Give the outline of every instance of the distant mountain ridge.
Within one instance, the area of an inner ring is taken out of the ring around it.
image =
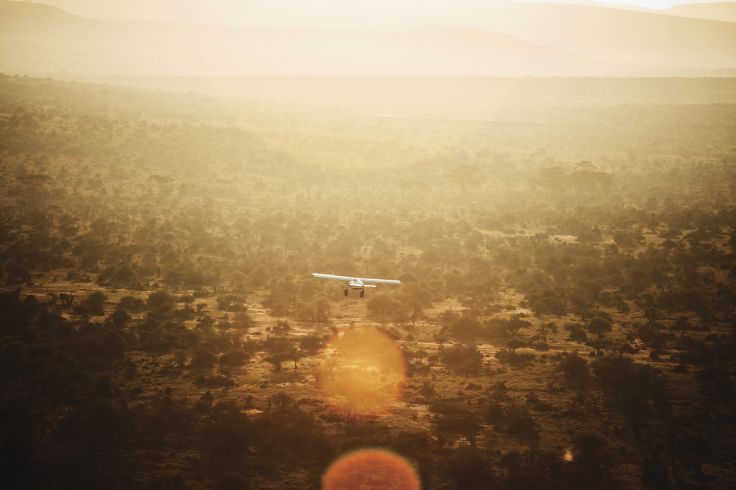
[[[159,76],[324,76],[347,75],[389,76],[595,76],[696,75],[715,70],[736,69],[736,24],[636,11],[563,4],[524,4],[505,7],[496,16],[491,9],[480,12],[474,22],[482,27],[431,26],[402,32],[383,32],[239,26],[212,26],[83,18],[47,5],[22,2],[0,2],[0,72],[30,74],[75,73],[85,75]]]
[[[656,71],[683,73],[687,70],[730,68],[736,67],[736,26],[720,22],[682,17],[651,12],[581,5],[541,4],[515,5],[500,9],[504,14],[487,19],[488,29],[509,34],[531,42],[563,48],[585,57],[609,63],[626,63],[652,68]]]
[[[664,13],[685,17],[719,21],[726,22],[736,22],[736,2],[728,3],[723,2],[719,3],[706,3],[686,4],[673,7],[662,11]]]

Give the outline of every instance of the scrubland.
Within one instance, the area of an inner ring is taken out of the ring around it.
[[[736,482],[735,390],[736,92],[733,81],[718,82],[718,97],[734,103],[703,101],[713,81],[681,80],[659,79],[668,102],[611,101],[585,93],[586,79],[569,80],[565,103],[534,106],[509,99],[502,108],[477,106],[472,118],[452,113],[446,92],[438,92],[445,114],[398,109],[392,113],[250,99],[2,76],[0,80],[0,377],[0,444],[7,488],[314,488],[333,459],[360,446],[389,448],[413,463],[426,489],[732,488]],[[336,334],[372,326],[401,350],[403,371],[374,374],[377,385],[400,387],[380,413],[363,414],[331,405],[318,380]],[[310,272],[402,279],[402,286],[368,290],[365,298],[343,295],[341,285],[312,279]],[[636,88],[636,80],[610,80],[612,91]]]

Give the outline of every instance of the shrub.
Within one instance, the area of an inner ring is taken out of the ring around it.
[[[560,361],[558,367],[563,374],[568,384],[576,388],[584,388],[588,385],[590,377],[590,372],[587,361],[579,356],[575,351],[574,353],[564,355]]]
[[[482,366],[482,355],[474,345],[455,345],[441,349],[440,356],[442,360],[448,368],[460,374],[469,375],[478,374]]]
[[[453,451],[445,460],[443,471],[450,480],[452,480],[459,489],[470,490],[477,490],[493,488],[494,479],[488,463],[480,450],[473,448],[462,448]]]
[[[205,347],[201,346],[194,350],[191,363],[191,367],[198,368],[209,368],[213,367],[217,359],[216,355],[212,351]]]
[[[173,295],[163,291],[157,291],[150,294],[145,305],[149,311],[157,313],[167,313],[173,310],[176,304],[176,297]]]
[[[659,371],[651,366],[634,363],[630,358],[621,356],[605,356],[597,359],[593,364],[593,369],[598,384],[611,404],[623,414],[637,431],[642,423],[646,420],[653,408],[660,413],[664,413],[670,406],[664,379]]]

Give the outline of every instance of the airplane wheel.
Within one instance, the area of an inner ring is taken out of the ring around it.
[[[364,289],[363,291],[362,289],[360,292],[360,297],[363,298],[365,293]]]
[[[348,296],[348,291],[349,293],[348,289],[345,289],[344,292],[344,296],[348,297],[346,296]]]

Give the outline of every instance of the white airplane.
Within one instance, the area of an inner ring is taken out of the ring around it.
[[[349,289],[360,290],[360,297],[364,297],[365,292],[365,288],[375,288],[377,284],[402,284],[399,280],[363,278],[326,274],[316,273],[312,273],[313,277],[317,278],[337,280],[343,282],[345,286],[344,293],[347,297],[349,293]]]

